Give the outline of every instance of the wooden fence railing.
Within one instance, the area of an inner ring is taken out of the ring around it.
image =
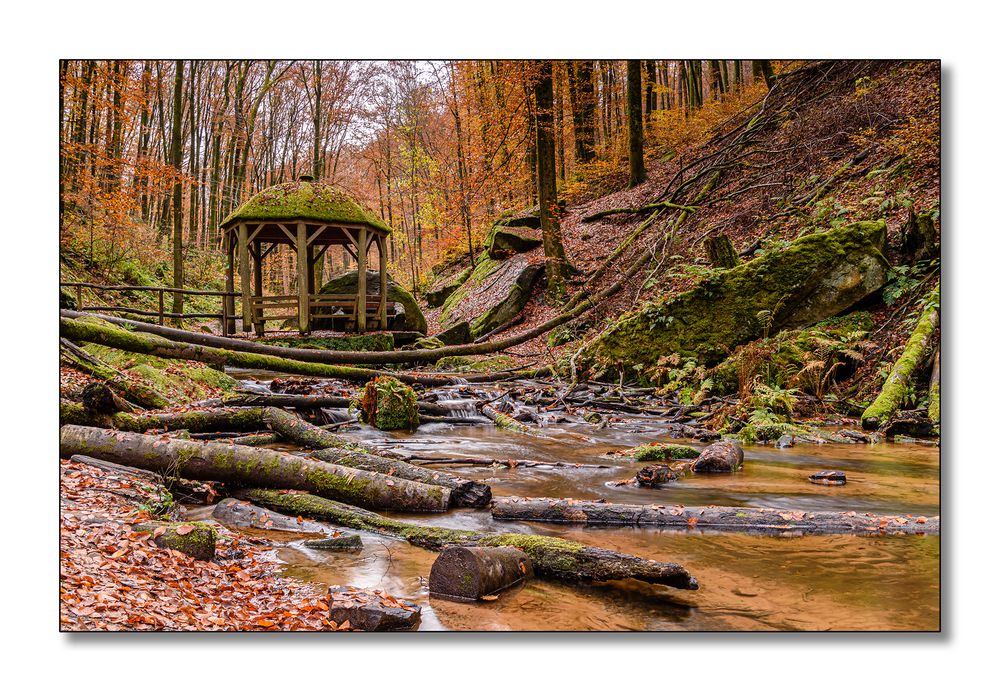
[[[189,319],[194,318],[214,318],[220,320],[223,334],[233,333],[228,324],[236,317],[230,311],[228,298],[237,299],[242,295],[238,292],[212,291],[155,286],[133,286],[123,285],[113,286],[81,282],[60,282],[60,287],[75,288],[77,311],[114,312],[153,317],[157,317],[160,325],[164,324],[165,318]],[[83,288],[89,288],[99,292],[131,292],[135,291],[156,293],[158,298],[158,309],[155,311],[116,305],[84,305]],[[191,295],[215,296],[221,298],[221,311],[217,313],[177,313],[165,311],[164,293]]]

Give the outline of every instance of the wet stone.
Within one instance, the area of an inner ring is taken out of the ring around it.
[[[842,471],[832,470],[826,470],[815,473],[809,476],[809,481],[815,484],[841,486],[846,484],[847,480],[846,474]]]
[[[795,442],[793,437],[789,435],[783,435],[776,441],[774,446],[777,448],[786,448],[794,446]]]
[[[420,622],[420,607],[414,603],[398,599],[381,591],[364,590],[351,587],[333,586],[329,590],[330,602],[330,620],[342,626],[346,621],[350,621],[350,629],[369,631],[413,630]]]
[[[305,546],[310,548],[337,551],[348,551],[352,552],[359,551],[364,547],[360,536],[356,535],[348,535],[334,536],[322,539],[310,540],[304,542]]]

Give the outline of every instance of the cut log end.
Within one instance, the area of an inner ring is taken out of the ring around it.
[[[430,572],[429,587],[431,595],[452,600],[472,602],[494,594],[520,583],[533,576],[532,564],[527,554],[518,548],[507,546],[485,548],[475,547],[452,546],[444,549],[435,561]]]

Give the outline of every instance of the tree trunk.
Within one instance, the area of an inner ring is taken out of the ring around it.
[[[454,506],[485,507],[492,497],[490,485],[423,468],[406,462],[367,453],[335,434],[317,427],[289,413],[277,408],[269,408],[264,410],[264,422],[281,437],[304,447],[319,450],[311,455],[323,461],[385,474],[395,477],[448,488],[451,492],[451,501]]]
[[[448,508],[450,491],[444,488],[300,457],[276,451],[229,444],[170,439],[157,436],[112,431],[74,425],[63,425],[60,430],[60,454],[65,457],[80,453],[135,467],[194,480],[220,481],[237,485],[264,486],[290,490],[302,490],[363,507],[396,511],[443,512]]]
[[[566,261],[560,228],[556,180],[555,139],[554,140],[552,65],[551,61],[538,61],[539,74],[535,83],[536,123],[537,188],[543,244],[546,261],[547,302],[551,305],[560,305],[565,295],[564,273]]]
[[[940,423],[941,418],[940,413],[940,350],[935,352],[934,362],[929,385],[928,404],[928,418],[933,423]]]
[[[627,111],[629,154],[629,166],[630,172],[629,187],[634,187],[646,181],[646,174],[643,157],[644,142],[643,138],[642,97],[642,66],[640,60],[627,60]]]
[[[135,432],[178,430],[187,430],[191,432],[242,431],[256,431],[266,428],[262,408],[242,408],[231,410],[222,409],[186,411],[175,413],[145,413],[135,414],[118,412],[110,415],[91,410],[80,404],[60,402],[60,423],[107,428]]]
[[[894,365],[877,398],[862,414],[862,425],[867,430],[877,429],[889,422],[890,418],[899,410],[908,395],[911,384],[930,355],[939,321],[939,304],[940,296],[938,287],[927,295],[925,307],[900,357]]]
[[[511,546],[522,549],[529,557],[538,576],[571,583],[632,578],[650,583],[667,585],[682,589],[698,589],[697,580],[678,564],[658,562],[606,549],[591,547],[557,538],[530,534],[511,534],[489,533],[425,526],[397,521],[338,502],[307,494],[284,494],[273,490],[254,489],[236,492],[236,496],[289,515],[310,517],[347,527],[398,536],[415,545],[433,550],[441,550],[447,545],[486,546]]]
[[[173,221],[173,288],[183,288],[184,280],[184,265],[182,197],[183,193],[182,174],[183,155],[182,144],[183,84],[184,60],[176,60],[175,65],[174,94],[170,157],[173,169],[174,180],[171,210]],[[183,313],[183,293],[173,293],[172,313]],[[181,318],[175,318],[176,325],[180,326]]]
[[[571,61],[571,88],[570,92],[575,146],[575,158],[577,163],[590,163],[595,157],[595,143],[594,120],[595,106],[592,61]]]
[[[444,549],[432,565],[428,582],[431,596],[466,602],[473,602],[521,583],[533,576],[532,564],[526,553],[514,547],[475,547],[453,546]]]
[[[704,243],[704,245],[708,258],[713,267],[727,269],[735,267],[739,264],[739,256],[734,247],[729,237],[723,234],[707,237]]]
[[[814,512],[746,507],[698,507],[619,504],[568,499],[501,497],[494,500],[492,507],[493,518],[498,520],[585,524],[591,526],[608,526],[613,525],[669,527],[679,529],[700,529],[754,533],[854,534],[939,534],[940,526],[939,517],[883,516],[853,512]]]
[[[130,413],[136,409],[116,395],[109,386],[101,382],[92,382],[85,386],[81,393],[81,400],[85,409],[98,414],[113,414],[121,412]]]

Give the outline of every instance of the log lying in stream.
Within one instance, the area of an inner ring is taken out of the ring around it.
[[[940,534],[940,517],[884,516],[854,512],[817,512],[741,507],[697,507],[618,504],[570,499],[504,497],[493,500],[492,515],[498,520],[586,524],[590,526],[650,526],[758,533],[855,534]]]
[[[532,564],[526,553],[512,546],[488,547],[449,546],[444,549],[432,565],[428,581],[430,595],[457,601],[473,602],[523,582],[533,576]]]
[[[236,392],[203,403],[211,406],[226,407],[270,407],[289,408],[299,410],[311,410],[323,408],[335,409],[348,408],[354,400],[347,397],[320,395],[270,394],[251,392]],[[422,413],[433,415],[446,416],[453,410],[439,404],[418,401],[418,410]]]
[[[438,386],[451,383],[454,379],[438,376],[416,375],[296,360],[288,358],[172,341],[162,337],[128,331],[109,322],[92,316],[77,318],[60,316],[60,335],[72,342],[89,342],[125,351],[150,355],[168,359],[188,360],[218,365],[259,369],[296,374],[336,378],[357,382],[365,382],[377,376],[393,376],[405,383]]]
[[[151,430],[186,430],[190,432],[247,431],[258,431],[264,427],[263,408],[250,408],[194,410],[171,413],[126,413],[104,414],[93,411],[80,404],[68,402],[60,402],[60,423],[116,429],[133,432],[143,432]]]
[[[262,506],[296,516],[306,516],[346,527],[396,536],[418,546],[433,550],[441,550],[445,545],[510,546],[519,548],[529,555],[537,576],[566,582],[603,581],[631,578],[655,584],[661,584],[682,589],[698,589],[698,581],[679,564],[658,562],[611,550],[593,547],[557,538],[530,534],[488,533],[417,525],[386,518],[374,513],[312,495],[259,489],[237,491],[236,496]]]
[[[317,427],[283,410],[271,407],[264,410],[264,420],[280,437],[305,447],[317,450],[312,456],[323,461],[384,474],[394,477],[444,487],[450,489],[450,501],[454,506],[485,507],[492,497],[491,487],[487,484],[410,464],[404,461],[358,451],[337,435]]]
[[[63,425],[60,430],[60,454],[67,459],[74,454],[85,454],[117,463],[188,479],[220,481],[240,485],[263,486],[303,490],[373,509],[421,512],[444,512],[450,504],[450,489],[441,486],[426,484],[373,472],[305,458],[272,450],[223,443],[199,442],[73,425]]]

